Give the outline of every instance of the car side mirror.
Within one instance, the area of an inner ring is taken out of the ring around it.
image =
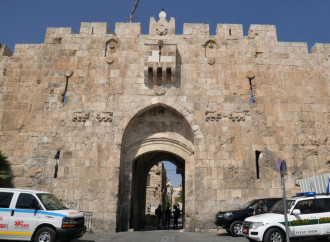
[[[301,213],[302,212],[298,209],[294,209],[292,213],[294,215],[300,215]]]

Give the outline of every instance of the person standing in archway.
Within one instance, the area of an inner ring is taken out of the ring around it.
[[[173,228],[176,229],[178,228],[178,220],[180,216],[180,211],[178,207],[178,206],[175,205],[174,208],[175,209],[174,214],[174,224]]]
[[[165,211],[165,220],[166,218],[165,222],[166,220],[165,225],[165,230],[167,226],[167,229],[171,228],[170,227],[171,213],[170,207],[169,205]]]
[[[160,224],[162,215],[162,211],[160,203],[155,211],[155,213],[157,217],[157,229],[160,229]]]

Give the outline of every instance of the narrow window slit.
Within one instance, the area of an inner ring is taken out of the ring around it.
[[[232,33],[231,29],[229,29],[229,30],[229,34],[231,37]]]
[[[163,68],[159,67],[157,69],[157,85],[161,85],[162,83],[162,69]]]
[[[153,69],[154,68],[150,67],[148,69],[148,82],[151,83],[152,83],[153,77]]]
[[[171,80],[171,76],[172,72],[171,74],[171,68],[167,68],[166,73],[167,81],[170,82]]]

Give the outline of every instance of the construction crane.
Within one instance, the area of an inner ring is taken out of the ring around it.
[[[132,22],[133,22],[133,15],[137,7],[140,0],[136,0],[135,4],[132,11],[130,15],[130,17],[129,21]]]

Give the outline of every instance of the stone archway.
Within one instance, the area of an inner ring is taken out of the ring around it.
[[[131,208],[130,224],[130,228],[133,228],[135,230],[140,230],[145,228],[146,194],[146,186],[148,174],[151,168],[156,164],[162,161],[170,161],[182,170],[182,177],[183,195],[184,193],[185,183],[184,179],[185,175],[184,173],[185,169],[185,161],[180,157],[174,154],[162,151],[154,151],[147,153],[143,154],[133,161],[132,189]],[[183,219],[185,210],[184,206],[183,206],[182,210],[183,212]],[[162,209],[164,209],[164,204],[162,204]],[[183,205],[184,205],[184,196],[183,197]],[[161,191],[162,194],[166,191]]]
[[[156,161],[159,161],[165,157],[171,161],[175,162],[184,167],[183,177],[185,188],[185,211],[186,217],[185,224],[185,228],[192,231],[194,228],[195,195],[194,190],[194,138],[195,136],[191,126],[184,117],[183,115],[172,108],[163,104],[153,105],[134,116],[127,126],[123,135],[121,148],[120,171],[119,202],[117,216],[117,231],[126,231],[130,228],[138,230],[144,226],[144,221],[138,218],[143,216],[145,203],[141,202],[136,202],[136,197],[143,197],[145,192],[145,175]]]

